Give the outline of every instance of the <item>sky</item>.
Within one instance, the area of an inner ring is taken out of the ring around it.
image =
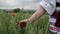
[[[31,9],[36,9],[38,7],[41,0],[0,0],[0,9],[11,9],[18,8]]]

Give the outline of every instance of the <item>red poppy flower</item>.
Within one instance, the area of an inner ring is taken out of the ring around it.
[[[12,16],[15,16],[14,12],[13,14],[12,12]]]

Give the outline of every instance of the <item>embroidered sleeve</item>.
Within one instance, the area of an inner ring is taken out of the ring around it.
[[[40,4],[47,12],[47,13],[51,15],[54,11],[55,10],[55,6],[49,1],[48,0],[46,1],[41,1]]]

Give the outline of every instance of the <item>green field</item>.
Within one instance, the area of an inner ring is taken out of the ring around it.
[[[15,13],[15,14],[14,18],[12,15],[11,17],[11,13],[6,13],[1,11],[0,14],[0,34],[49,34],[48,27],[48,19],[49,19],[47,14],[44,15],[40,18],[35,20],[34,23],[30,24],[32,23],[27,23],[26,27],[22,29],[18,26],[15,24],[17,24],[19,20],[25,19],[31,16],[33,14],[27,13]]]

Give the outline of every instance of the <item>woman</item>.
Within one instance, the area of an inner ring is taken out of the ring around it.
[[[37,10],[30,18],[22,20],[19,22],[21,26],[22,26],[28,22],[26,21],[32,22],[37,18],[41,17],[43,15],[47,12],[49,15],[49,19],[50,17],[49,22],[50,26],[49,29],[51,33],[52,34],[60,34],[60,17],[59,19],[60,15],[60,0],[42,0],[40,3],[40,5]]]

